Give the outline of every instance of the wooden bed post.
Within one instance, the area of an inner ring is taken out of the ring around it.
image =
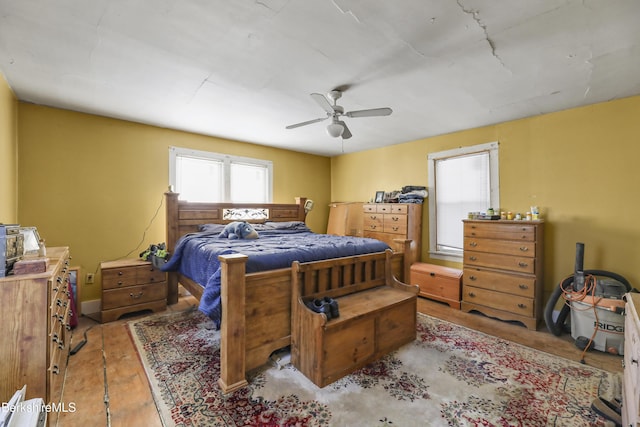
[[[165,193],[166,203],[166,246],[169,251],[173,251],[179,237],[178,193],[169,191]],[[168,290],[167,299],[167,304],[176,304],[178,301],[178,276],[177,272],[168,272],[167,277]]]
[[[229,393],[248,385],[245,373],[246,366],[245,351],[245,343],[246,321],[245,317],[246,307],[245,268],[248,256],[240,254],[219,255],[218,259],[221,263],[222,273],[221,293],[222,311],[220,337],[220,376],[218,383],[224,394]]]

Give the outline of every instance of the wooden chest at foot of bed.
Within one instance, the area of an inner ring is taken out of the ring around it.
[[[460,309],[461,305],[462,271],[457,269],[426,263],[414,263],[410,268],[410,279],[408,283],[413,285],[417,284],[420,288],[419,296],[447,303],[453,308]]]
[[[103,323],[116,320],[123,314],[147,310],[156,311],[166,310],[167,300],[167,287],[166,274],[155,267],[150,262],[134,259],[126,259],[101,263],[102,289],[102,304],[101,319]]]

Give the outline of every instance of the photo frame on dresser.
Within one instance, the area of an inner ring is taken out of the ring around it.
[[[385,192],[383,191],[376,191],[375,199],[375,203],[383,203],[384,201],[384,196]]]

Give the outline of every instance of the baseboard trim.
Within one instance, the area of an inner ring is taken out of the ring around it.
[[[97,300],[83,301],[81,304],[81,313],[93,313],[100,312],[101,310],[101,301],[102,300],[98,299]]]

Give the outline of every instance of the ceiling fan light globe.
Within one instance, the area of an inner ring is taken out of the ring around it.
[[[344,131],[344,127],[338,123],[332,123],[327,126],[327,133],[331,136],[335,138],[340,137]]]

